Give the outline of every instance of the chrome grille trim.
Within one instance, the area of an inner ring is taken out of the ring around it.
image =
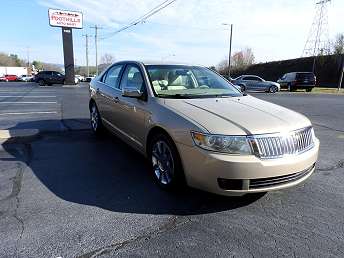
[[[280,133],[276,134],[254,135],[249,137],[251,144],[256,156],[262,159],[271,159],[283,157],[289,155],[298,155],[314,147],[314,133],[312,127],[307,127],[301,129],[284,134]]]

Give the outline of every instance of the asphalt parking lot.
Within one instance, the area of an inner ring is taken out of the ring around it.
[[[29,128],[39,128],[42,133],[40,138],[32,142],[4,143],[0,149],[0,257],[110,257],[114,256],[223,257],[344,257],[344,96],[283,92],[275,94],[256,93],[256,97],[287,107],[307,115],[312,121],[317,136],[321,142],[320,155],[315,174],[304,184],[291,189],[260,195],[252,195],[241,197],[221,197],[190,189],[174,194],[165,192],[154,185],[148,173],[145,159],[112,135],[101,139],[94,137],[89,129],[87,84],[74,87],[53,86],[49,87],[40,87],[33,83],[0,83],[0,129]]]

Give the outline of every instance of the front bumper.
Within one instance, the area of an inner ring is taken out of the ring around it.
[[[249,193],[265,192],[269,191],[282,189],[294,186],[304,181],[314,172],[319,150],[319,140],[315,139],[315,144],[313,148],[299,155],[294,155],[286,157],[268,160],[262,160],[252,155],[244,156],[237,156],[206,151],[194,146],[193,147],[180,144],[176,144],[182,160],[186,180],[189,186],[217,194],[224,195],[242,195]]]

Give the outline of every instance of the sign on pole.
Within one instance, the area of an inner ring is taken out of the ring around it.
[[[50,26],[57,27],[73,28],[78,29],[82,29],[83,25],[83,15],[81,12],[53,9],[49,9],[48,12],[49,18],[49,22]]]
[[[62,31],[64,59],[65,73],[65,84],[75,84],[74,56],[73,50],[73,46],[72,29],[82,29],[83,25],[83,15],[81,12],[61,10],[55,9],[48,9],[49,22],[50,26],[57,27],[61,27]]]

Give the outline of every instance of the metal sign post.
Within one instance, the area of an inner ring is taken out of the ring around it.
[[[83,14],[80,12],[60,10],[52,9],[48,9],[49,22],[50,26],[55,27],[62,27],[63,48],[64,54],[65,79],[65,84],[75,84],[74,56],[73,49],[73,43],[72,28],[79,29],[83,28]]]

